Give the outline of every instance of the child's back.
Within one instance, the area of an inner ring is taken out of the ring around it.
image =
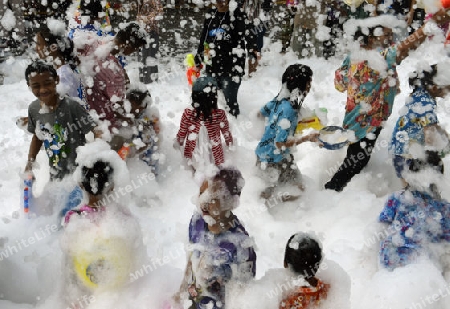
[[[288,309],[311,308],[318,306],[327,296],[330,286],[315,277],[317,271],[322,260],[322,250],[320,244],[316,240],[305,234],[301,233],[297,233],[290,238],[286,246],[284,264],[285,268],[289,268],[294,273],[301,279],[294,291],[290,291],[286,297],[280,302],[279,309]]]
[[[176,145],[184,146],[183,156],[188,160],[188,165],[190,165],[196,170],[211,164],[219,166],[225,162],[224,151],[222,145],[222,134],[228,147],[233,143],[233,138],[229,129],[229,125],[225,111],[217,107],[217,83],[212,77],[202,77],[197,79],[193,87],[192,98],[192,108],[186,108],[183,113],[180,123],[180,127],[176,137]]]

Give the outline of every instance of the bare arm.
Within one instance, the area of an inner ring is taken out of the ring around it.
[[[300,138],[295,138],[297,137],[290,138],[285,142],[276,142],[276,147],[281,149],[282,148],[287,148],[298,145],[304,142],[310,141],[313,142],[317,141],[318,135],[320,134],[316,133],[315,133],[304,136]]]
[[[25,168],[25,171],[31,171],[33,162],[35,162],[37,154],[38,154],[40,150],[43,143],[43,141],[38,139],[36,135],[34,133],[29,148],[28,159],[27,164]]]
[[[398,45],[397,50],[397,64],[400,64],[404,58],[406,58],[411,50],[415,50],[418,46],[424,42],[427,36],[424,30],[426,24],[417,30]],[[447,13],[448,11],[444,9],[441,9],[433,15],[432,20],[437,24],[441,24],[450,21],[450,17]]]

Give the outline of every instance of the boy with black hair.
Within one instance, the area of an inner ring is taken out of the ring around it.
[[[426,156],[435,158],[443,169],[443,164],[441,158],[445,153],[449,151],[449,137],[447,133],[439,124],[436,112],[437,104],[436,97],[441,97],[447,94],[450,90],[450,85],[444,85],[449,81],[439,81],[440,77],[448,71],[448,65],[442,63],[424,67],[426,68],[414,72],[410,75],[409,82],[412,92],[405,104],[403,111],[397,121],[392,134],[390,149],[393,155],[393,164],[395,168],[397,176],[402,180],[404,186],[408,186],[403,176],[405,166],[407,167],[412,158],[418,158]]]
[[[152,101],[150,93],[146,89],[138,88],[128,90],[124,107],[116,111],[117,118],[129,125],[123,126],[119,129],[119,133],[114,136],[115,142],[111,142],[113,150],[118,150],[123,149],[129,153],[124,154],[124,158],[137,156],[148,165],[155,176],[158,175],[160,156],[159,150],[160,140],[160,133],[159,112],[157,108],[152,105]]]
[[[301,174],[294,160],[293,156],[290,152],[290,148],[304,142],[317,140],[317,134],[312,134],[299,138],[294,136],[295,131],[298,123],[299,112],[304,99],[310,90],[311,86],[313,72],[307,65],[295,64],[287,68],[282,77],[282,88],[277,96],[271,101],[261,108],[259,115],[267,118],[265,131],[255,151],[257,158],[257,165],[262,169],[262,177],[266,180],[268,185],[265,190],[261,193],[261,197],[268,200],[273,194],[275,187],[281,185],[292,184],[303,190]],[[290,196],[283,195],[283,199],[287,201],[298,198],[298,196],[288,195]]]
[[[289,292],[288,296],[281,301],[279,309],[302,309],[318,306],[322,300],[327,298],[327,293],[331,286],[316,278],[316,274],[319,269],[320,264],[322,260],[322,249],[318,241],[306,234],[302,233],[296,233],[290,237],[286,245],[284,261],[284,267],[289,269],[295,274],[304,278],[307,285],[298,287],[295,291]]]
[[[48,65],[41,61],[36,61],[29,65],[25,72],[25,77],[28,85],[37,99],[31,103],[28,109],[28,131],[33,134],[29,149],[28,160],[25,171],[31,171],[37,155],[43,144],[49,158],[50,172],[50,176],[51,180],[61,179],[75,170],[76,148],[86,143],[85,135],[93,130],[96,124],[85,109],[77,102],[68,97],[61,98],[57,92],[56,87],[59,82],[59,78],[56,71],[52,65]]]
[[[401,42],[392,46],[392,31],[389,27],[397,21],[395,17],[391,19],[385,16],[367,18],[363,21],[354,21],[353,25],[363,28],[363,33],[368,33],[364,30],[369,30],[367,37],[360,42],[361,51],[357,51],[353,56],[349,54],[335,73],[335,88],[341,92],[347,92],[346,111],[343,121],[343,128],[354,131],[357,141],[352,143],[348,147],[346,157],[336,173],[325,185],[324,188],[340,192],[356,174],[360,173],[369,162],[373,148],[385,122],[391,114],[394,100],[399,88],[399,83],[396,68],[408,55],[410,51],[415,49],[424,42],[428,35],[433,34],[430,28],[450,20],[446,10],[442,9],[435,14],[430,22],[436,22],[424,26],[420,28],[410,36]],[[383,28],[380,24],[387,24]]]
[[[226,112],[217,106],[218,94],[218,85],[215,79],[207,76],[198,78],[194,84],[192,90],[192,98],[191,107],[185,109],[182,115],[179,128],[174,142],[174,146],[177,150],[184,145],[183,154],[187,164],[195,171],[201,170],[203,172],[215,166],[218,167],[225,163],[225,155],[222,143],[222,134],[227,146],[231,146],[233,142],[233,137],[230,131]],[[196,139],[191,137],[196,135]]]

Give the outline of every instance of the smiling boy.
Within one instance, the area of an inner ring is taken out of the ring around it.
[[[29,149],[28,160],[25,171],[31,171],[37,155],[43,145],[49,158],[50,174],[50,180],[61,179],[72,172],[75,168],[76,148],[86,143],[85,134],[93,130],[96,124],[85,109],[78,103],[67,97],[61,98],[57,92],[56,87],[59,82],[59,78],[56,71],[53,66],[40,61],[36,61],[28,66],[25,72],[25,76],[28,86],[37,99],[31,103],[28,109],[28,131],[33,134]]]

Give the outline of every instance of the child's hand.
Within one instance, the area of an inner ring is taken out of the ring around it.
[[[28,161],[25,168],[24,172],[26,173],[28,172],[32,172],[33,162]]]
[[[181,145],[180,144],[177,139],[178,138],[175,138],[173,144],[173,148],[176,150],[180,150]]]
[[[195,286],[196,285],[191,285],[188,287],[188,291],[190,295],[190,296],[194,298],[197,297],[198,294],[196,289]]]
[[[312,142],[318,142],[319,133],[317,132],[318,133],[313,133],[307,136],[309,141]]]

